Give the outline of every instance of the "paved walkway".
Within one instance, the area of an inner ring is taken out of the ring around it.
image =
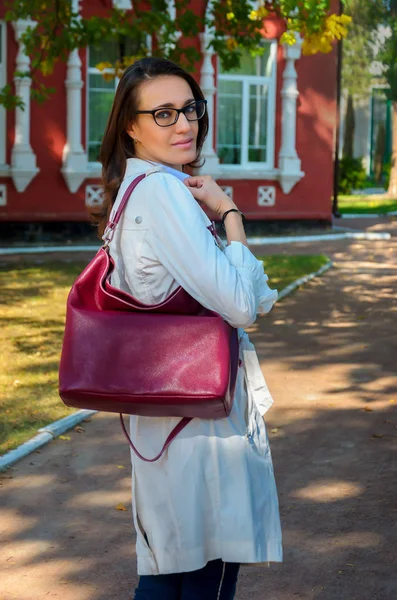
[[[266,417],[279,492],[284,539],[284,563],[261,567],[242,567],[236,600],[395,600],[397,596],[396,514],[397,476],[397,381],[396,377],[397,327],[396,277],[397,273],[397,238],[387,241],[340,242],[311,245],[299,244],[285,248],[263,247],[263,253],[288,252],[328,252],[336,267],[278,304],[267,317],[260,318],[250,331],[276,402]],[[115,416],[101,415],[82,425],[84,431],[65,434],[71,440],[59,439],[18,463],[11,472],[0,477],[0,566],[0,600],[39,600],[58,598],[64,600],[130,600],[136,579],[130,504],[129,453]],[[128,510],[114,510],[121,502]]]

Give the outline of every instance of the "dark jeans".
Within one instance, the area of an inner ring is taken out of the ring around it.
[[[233,600],[235,595],[238,573],[240,565],[236,563],[224,563],[221,559],[208,562],[204,568],[190,572],[174,574],[141,576],[135,592],[134,600]]]

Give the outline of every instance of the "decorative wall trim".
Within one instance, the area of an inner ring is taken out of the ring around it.
[[[207,109],[209,120],[208,134],[204,143],[201,156],[205,159],[205,163],[200,170],[201,173],[208,173],[215,175],[219,166],[219,159],[214,148],[214,99],[216,90],[215,79],[215,70],[213,64],[213,57],[214,53],[213,49],[207,47],[213,38],[213,31],[207,24],[204,33],[200,34],[201,49],[203,57],[203,61],[201,69],[200,86],[207,101]],[[213,0],[209,0],[206,11],[208,16],[212,8]]]
[[[14,77],[16,95],[20,96],[24,104],[24,110],[16,106],[15,113],[15,140],[11,155],[11,167],[10,172],[15,186],[18,192],[23,192],[40,170],[36,167],[36,157],[30,144],[30,97],[31,79],[28,77]],[[24,45],[21,41],[21,36],[28,26],[34,26],[35,22],[31,20],[17,20],[13,25],[16,39],[18,43],[18,52],[16,62],[16,70],[24,72],[28,71],[30,66],[30,59],[25,53]]]
[[[96,206],[101,204],[103,200],[103,193],[102,186],[94,184],[88,184],[85,188],[85,204],[88,206]]]
[[[279,155],[279,178],[280,184],[284,193],[288,194],[296,184],[305,175],[301,170],[301,163],[296,150],[296,106],[299,93],[297,86],[297,73],[295,67],[295,62],[300,58],[301,54],[302,39],[297,35],[297,43],[291,46],[287,44],[283,45],[285,58],[286,62],[283,74],[283,86],[281,91],[282,101],[282,140]]]
[[[6,184],[0,184],[0,206],[6,206],[7,202],[7,188]]]
[[[277,180],[279,176],[279,172],[278,169],[267,170],[265,169],[255,169],[240,167],[242,166],[219,165],[216,173],[214,174],[214,178],[219,179],[242,180],[240,179],[253,180]]]
[[[276,188],[273,186],[258,186],[257,204],[260,206],[274,206],[276,197]]]
[[[233,200],[233,187],[231,186],[220,186],[223,191],[228,195],[231,200]]]

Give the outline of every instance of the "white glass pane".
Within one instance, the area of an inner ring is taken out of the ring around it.
[[[268,85],[249,85],[249,129],[248,152],[248,158],[249,162],[266,162],[267,146],[267,129],[268,107]]]
[[[265,50],[263,55],[254,57],[247,51],[241,51],[241,62],[240,67],[227,71],[223,71],[220,66],[220,73],[225,75],[230,74],[237,75],[235,74],[251,76],[271,76],[271,68],[270,51],[271,47],[270,43],[265,43],[264,46]]]
[[[114,96],[115,88],[115,81],[110,82],[106,82],[101,75],[90,75],[89,79],[88,122],[89,120],[88,137],[88,148],[89,162],[99,160],[99,150],[103,134],[111,108]]]
[[[241,164],[241,153],[242,105],[242,83],[238,81],[219,81],[218,92],[218,137],[217,154],[222,164]]]

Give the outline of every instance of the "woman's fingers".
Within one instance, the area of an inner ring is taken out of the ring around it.
[[[203,187],[204,183],[204,181],[202,177],[196,176],[194,177],[189,177],[184,180],[184,184],[188,187],[194,187],[199,188]]]

